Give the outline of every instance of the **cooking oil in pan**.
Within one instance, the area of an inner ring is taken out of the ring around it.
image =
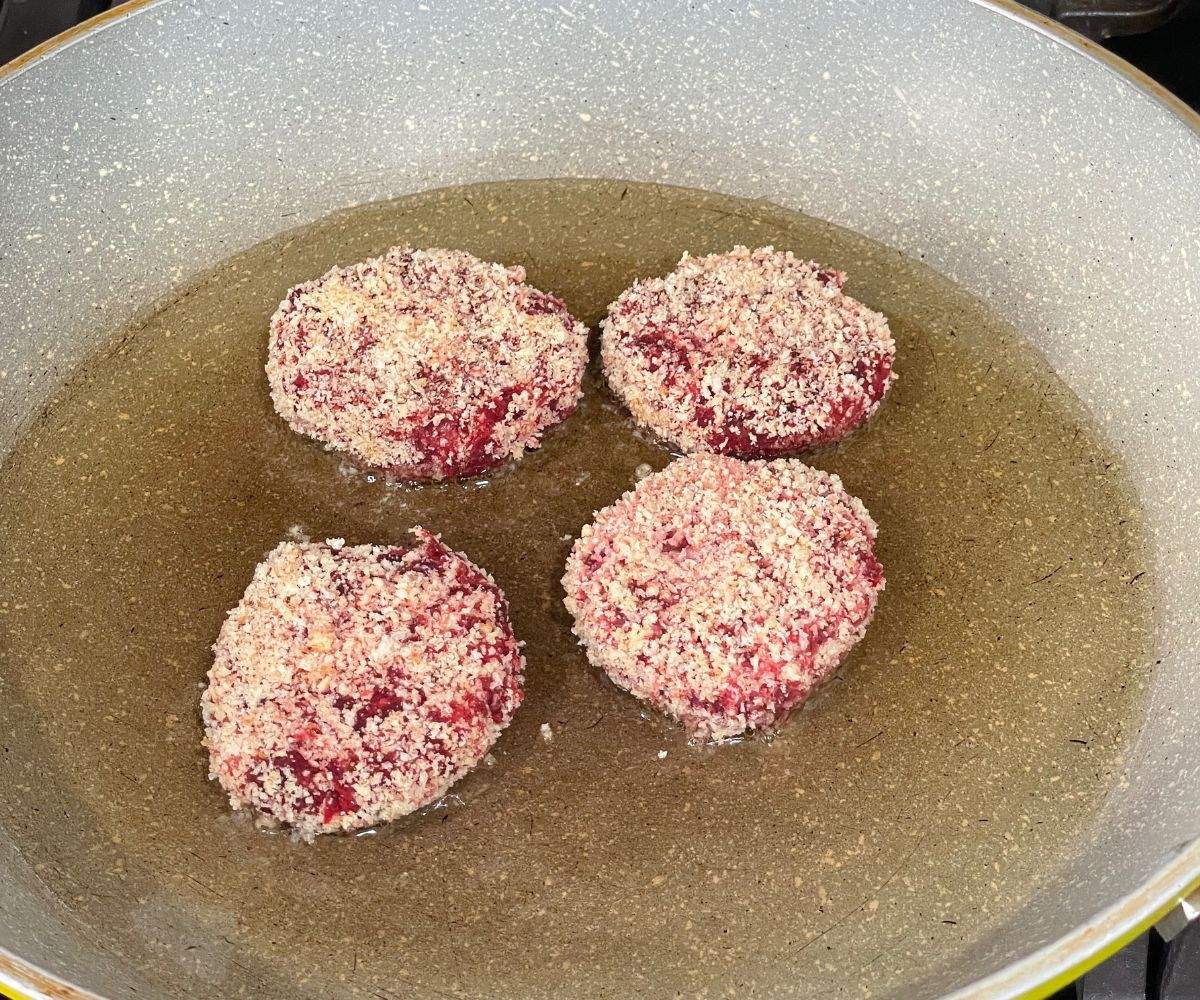
[[[3,652],[4,830],[72,921],[177,995],[185,982],[257,982],[257,995],[628,995],[785,986],[798,996],[833,988],[870,993],[941,950],[944,937],[974,941],[1016,914],[1040,876],[1090,830],[1139,719],[1153,580],[1131,487],[1082,407],[1034,349],[980,305],[925,267],[863,237],[770,205],[690,190],[606,181],[544,181],[482,185],[427,193],[342,213],[234,256],[114,342],[65,386],[0,471],[0,640]],[[898,382],[870,427],[809,461],[837,472],[877,519],[888,586],[871,629],[839,678],[772,740],[699,750],[595,673],[573,641],[558,585],[569,544],[593,514],[671,456],[635,428],[592,371],[580,409],[520,463],[479,480],[400,488],[290,432],[272,411],[263,372],[268,317],[289,285],[403,242],[466,248],[483,258],[518,264],[592,326],[632,279],[667,272],[681,256],[770,243],[849,271],[848,291],[888,314],[898,345]],[[307,847],[233,819],[207,774],[197,702],[216,632],[263,554],[290,533],[401,543],[412,524],[425,524],[491,571],[506,591],[529,659],[527,701],[493,755],[438,808],[361,838],[324,838]]]

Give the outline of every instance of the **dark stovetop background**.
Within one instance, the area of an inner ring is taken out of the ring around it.
[[[1083,980],[1058,993],[1052,1000],[1200,1000],[1200,928],[1194,927],[1168,946],[1151,931],[1085,976]],[[1200,111],[1200,0],[1127,0],[1127,8],[1152,12],[1182,4],[1182,9],[1167,23],[1144,33],[1110,39],[1105,46],[1149,74],[1193,107]],[[0,65],[54,34],[112,6],[111,0],[0,0]],[[1029,5],[1048,13],[1078,4],[1077,0],[1025,0]]]
[[[1162,26],[1144,34],[1111,39],[1105,43],[1108,48],[1136,66],[1170,90],[1200,112],[1200,0],[1190,0],[1175,17]]]

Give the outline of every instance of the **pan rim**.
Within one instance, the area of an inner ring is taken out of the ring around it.
[[[1074,981],[1161,920],[1184,899],[1200,890],[1200,836],[1157,870],[1140,887],[1092,916],[1082,925],[1028,955],[975,982],[944,996],[944,1000],[1041,1000]],[[1055,21],[1020,5],[1017,0],[964,0],[968,3],[1022,24],[1051,41],[1095,63],[1162,106],[1200,137],[1200,114],[1146,74],[1093,41]],[[102,995],[73,984],[16,955],[0,943],[0,991],[16,1000],[106,1000]],[[127,0],[45,41],[0,68],[0,86],[84,38],[142,12],[166,0]]]

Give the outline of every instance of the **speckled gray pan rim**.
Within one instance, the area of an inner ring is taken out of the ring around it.
[[[55,385],[108,335],[198,273],[238,250],[344,207],[454,183],[550,176],[630,177],[766,199],[862,232],[930,265],[988,304],[1030,339],[1100,422],[1139,491],[1145,530],[1155,551],[1156,656],[1145,719],[1091,837],[1066,854],[1008,928],[921,971],[894,997],[1009,997],[1048,981],[1140,926],[1200,873],[1200,720],[1197,673],[1200,386],[1195,373],[1200,251],[1200,128],[1195,117],[1128,68],[1007,1],[911,0],[612,3],[418,2],[369,9],[349,0],[239,4],[231,0],[159,0],[107,18],[96,28],[0,77],[0,443],[7,452]],[[104,946],[104,928],[81,927],[25,860],[12,816],[25,791],[9,785],[0,798],[0,981],[56,996],[83,995],[60,979],[118,998],[152,992]],[[186,964],[170,994],[188,995]]]

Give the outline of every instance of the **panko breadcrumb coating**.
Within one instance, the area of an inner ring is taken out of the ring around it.
[[[686,452],[709,451],[751,458],[783,455],[840,439],[873,414],[892,381],[895,346],[885,317],[842,292],[845,274],[767,247],[752,250],[739,246],[729,253],[693,258],[685,254],[677,268],[666,277],[639,281],[619,296],[602,322],[601,355],[610,385],[624,400],[636,420]]]
[[[419,527],[415,547],[345,546],[338,538],[324,543],[282,542],[258,567],[241,601],[222,625],[202,705],[211,772],[228,794],[233,809],[252,809],[269,822],[285,823],[309,841],[319,833],[355,830],[402,816],[437,800],[488,753],[522,701],[524,661],[510,625],[505,597],[487,573]]]
[[[477,474],[537,447],[544,431],[569,416],[581,395],[581,378],[587,359],[587,327],[573,319],[560,299],[525,284],[525,270],[482,262],[465,251],[395,247],[384,256],[339,269],[292,288],[271,319],[267,371],[274,407],[295,430],[405,479],[424,479]]]
[[[876,527],[862,503],[847,493],[837,477],[790,459],[750,461],[697,453],[647,477],[585,527],[569,557],[563,584],[576,632],[591,659],[620,686],[683,724],[694,739],[721,739],[773,725],[832,674],[848,651],[862,638],[884,585],[883,570],[874,553]]]

